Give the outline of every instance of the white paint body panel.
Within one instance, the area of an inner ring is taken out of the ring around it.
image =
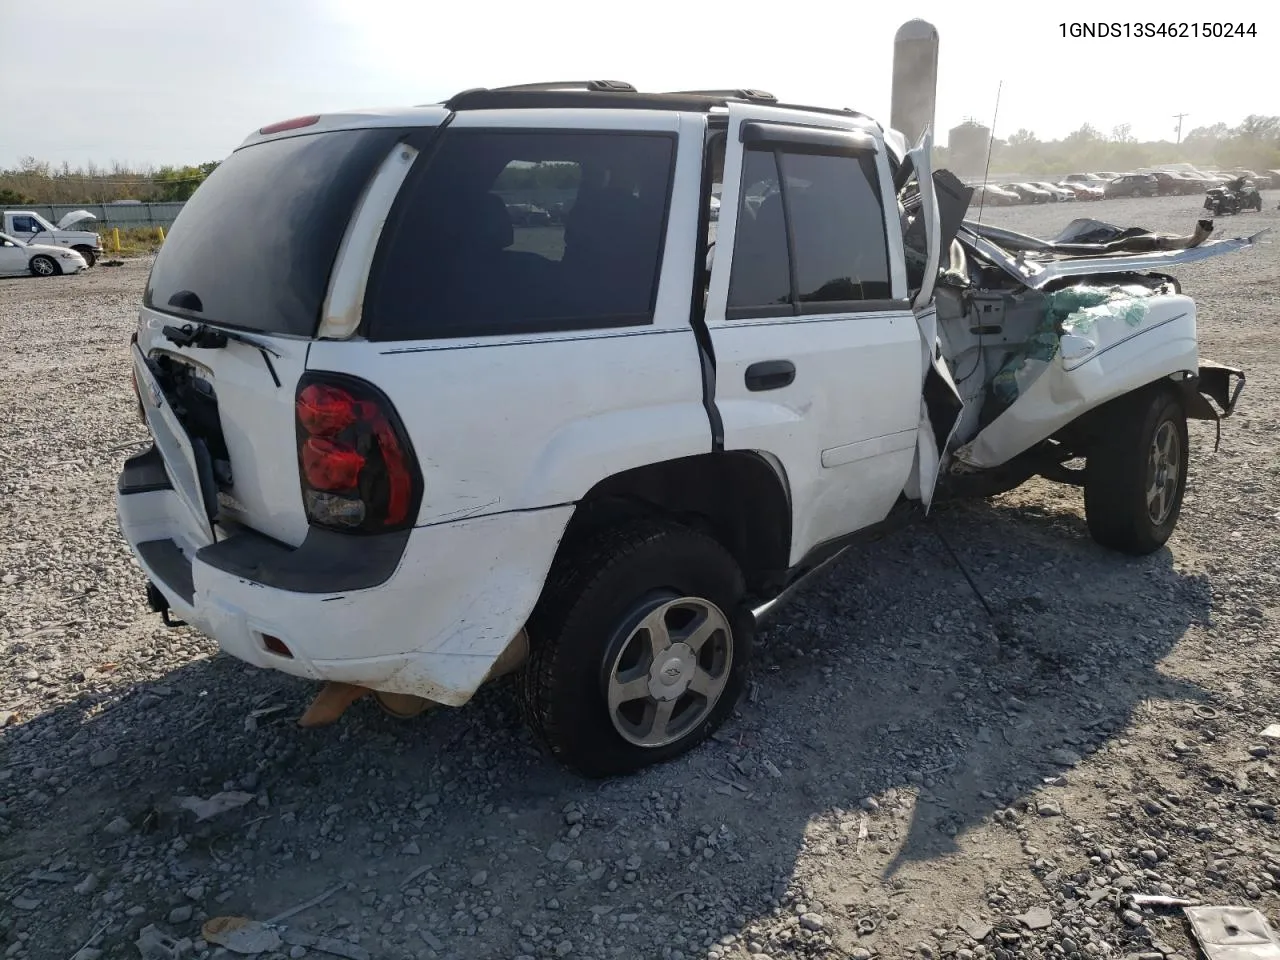
[[[223,651],[249,663],[313,680],[336,680],[458,705],[467,701],[532,611],[572,507],[499,515],[413,530],[397,570],[386,583],[371,589],[338,594],[303,594],[266,587],[197,561],[193,562],[194,602],[189,603],[167,588],[142,557],[134,555],[148,577],[162,588],[175,615],[215,639]],[[191,531],[190,513],[173,490],[118,497],[118,516],[123,533],[131,544],[172,537],[190,560],[201,543]],[[281,638],[295,655],[291,660],[266,649],[263,634]]]
[[[959,463],[976,469],[999,466],[1088,412],[1113,399],[1161,379],[1197,369],[1198,360],[1195,305],[1189,297],[1168,294],[1148,300],[1149,312],[1136,330],[1115,317],[1100,321],[1090,335],[1074,337],[1060,349],[1044,371],[1016,401],[972,440],[953,454]]]
[[[902,492],[913,463],[922,372],[919,332],[908,306],[885,312],[726,320],[731,256],[720,255],[713,262],[706,315],[716,353],[716,402],[723,424],[725,449],[767,452],[780,463],[793,505],[790,561],[795,564],[816,545],[883,520]],[[727,253],[733,249],[740,203],[743,156],[738,130],[745,120],[769,120],[871,132],[866,120],[858,117],[822,116],[767,106],[732,104],[716,248]],[[893,212],[888,220],[891,280],[896,299],[906,300],[906,284],[900,231],[885,152],[881,143],[877,158],[884,210]],[[787,387],[761,392],[750,392],[745,385],[745,370],[755,362],[786,359],[796,366],[795,380]]]
[[[302,543],[308,526],[301,498],[296,452],[295,405],[296,385],[305,368],[310,340],[254,334],[274,352],[270,362],[281,382],[277,388],[261,352],[253,346],[233,340],[220,349],[179,348],[163,335],[164,325],[182,325],[183,321],[144,307],[139,313],[138,348],[149,357],[157,349],[201,365],[213,383],[233,474],[232,500],[222,498],[222,508],[237,521],[293,547]]]

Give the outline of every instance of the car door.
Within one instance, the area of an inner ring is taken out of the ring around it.
[[[0,276],[9,276],[27,272],[27,258],[25,249],[7,237],[0,236]]]
[[[875,130],[852,114],[832,114],[816,127],[814,114],[758,105],[730,105],[721,212],[705,315],[715,354],[715,404],[721,423],[724,450],[756,450],[773,459],[789,487],[793,513],[791,561],[797,563],[815,546],[883,520],[902,493],[915,458],[922,372],[920,336],[908,299],[901,235],[887,154]]]

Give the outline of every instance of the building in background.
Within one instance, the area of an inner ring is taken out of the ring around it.
[[[947,149],[947,167],[958,176],[964,177],[981,175],[985,169],[991,136],[991,129],[973,119],[967,119],[949,131]]]

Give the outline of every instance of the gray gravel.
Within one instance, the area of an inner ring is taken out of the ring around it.
[[[7,958],[128,957],[214,955],[200,925],[216,915],[265,921],[317,899],[283,921],[273,957],[593,958],[1194,956],[1176,909],[1133,902],[1136,893],[1253,905],[1276,920],[1280,863],[1275,746],[1261,731],[1280,720],[1280,546],[1279,247],[1272,245],[1178,271],[1199,302],[1203,355],[1246,368],[1250,383],[1215,455],[1212,426],[1193,424],[1193,477],[1180,530],[1167,550],[1135,562],[1102,551],[1086,537],[1079,493],[1036,481],[998,500],[939,509],[934,518],[1011,631],[1001,642],[928,524],[859,549],[800,596],[762,640],[750,696],[716,739],[686,759],[623,781],[584,784],[535,751],[504,688],[486,690],[469,706],[398,723],[361,701],[335,727],[305,732],[294,725],[314,688],[216,655],[213,643],[185,629],[166,631],[149,612],[114,518],[114,481],[129,444],[142,438],[128,384],[125,343],[148,270],[142,260],[53,281],[0,280],[0,809],[0,954]],[[1165,229],[1191,229],[1198,212],[1194,197],[987,211],[992,222],[1047,233],[1077,214]],[[1264,213],[1219,221],[1229,233],[1280,225],[1272,192]],[[179,800],[218,794],[237,804],[203,821]]]

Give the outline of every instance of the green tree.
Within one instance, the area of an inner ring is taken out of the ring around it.
[[[33,203],[30,197],[13,189],[7,188],[0,188],[0,206],[26,204]]]
[[[181,167],[163,166],[154,175],[154,192],[151,198],[157,202],[185,201],[190,198],[198,187],[217,165],[216,161],[195,166],[185,166]]]

